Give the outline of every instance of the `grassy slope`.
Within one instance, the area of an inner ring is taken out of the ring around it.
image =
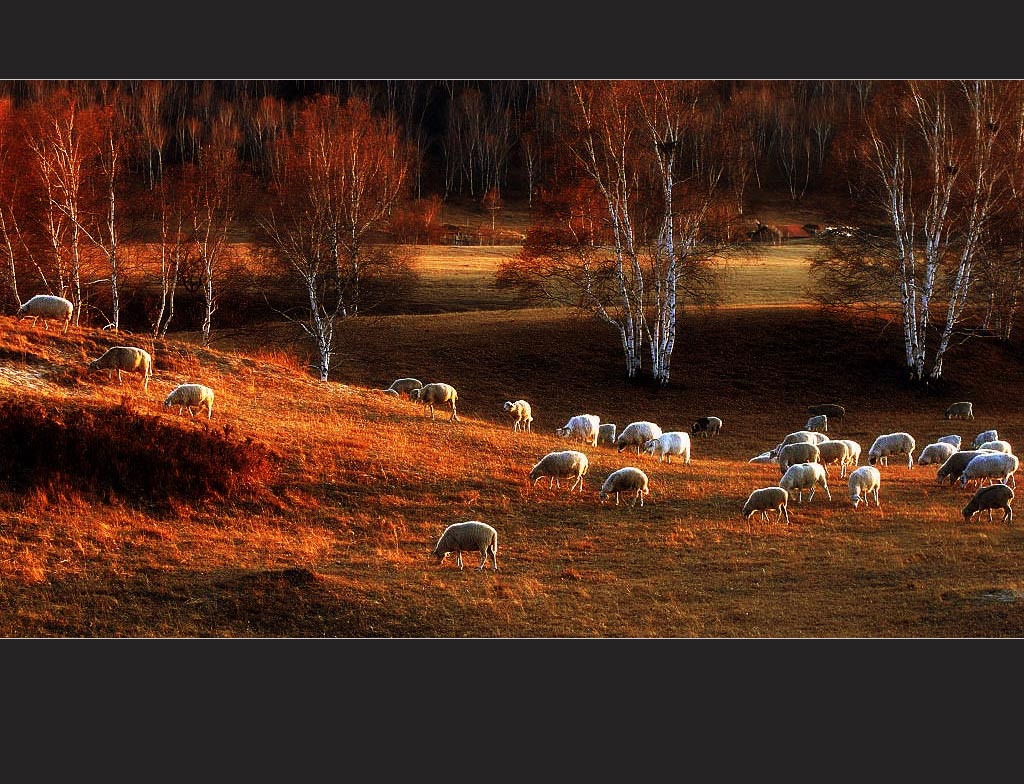
[[[180,428],[224,428],[269,445],[279,470],[265,485],[241,497],[159,507],[101,503],[75,490],[2,497],[0,536],[0,635],[9,636],[326,636],[360,637],[1019,636],[1024,626],[1019,576],[1024,540],[1016,528],[980,520],[966,527],[957,513],[970,492],[934,486],[934,468],[883,468],[882,510],[851,510],[842,480],[832,479],[833,497],[791,507],[792,526],[741,520],[738,512],[749,490],[777,482],[777,468],[746,462],[806,422],[805,404],[832,400],[846,404],[851,414],[833,434],[869,444],[878,433],[907,428],[921,445],[949,431],[970,438],[988,426],[1016,444],[1024,430],[1013,392],[1024,378],[1019,348],[976,343],[951,357],[950,381],[928,395],[904,387],[891,330],[834,320],[801,307],[774,307],[687,317],[676,353],[674,383],[662,391],[623,382],[613,335],[599,324],[550,309],[395,317],[346,323],[334,381],[323,385],[306,376],[283,347],[295,339],[285,327],[266,331],[259,343],[216,352],[173,340],[153,346],[158,372],[145,395],[133,378],[123,392],[100,376],[85,377],[80,368],[116,339],[97,331],[58,336],[6,318],[0,338],[0,394],[34,397],[55,408],[73,400],[108,407],[127,395],[139,412],[157,414]],[[586,411],[618,424],[649,417],[668,429],[686,429],[696,416],[715,413],[726,422],[720,438],[695,441],[692,465],[668,465],[603,447],[593,450],[586,492],[576,497],[526,483],[528,468],[546,451],[567,446],[552,433],[569,415]],[[446,524],[476,517],[499,528],[499,573],[479,574],[470,554],[465,572],[428,562],[427,553]],[[372,391],[405,374],[458,387],[461,423],[425,420],[419,407]],[[624,463],[642,466],[652,478],[653,498],[642,510],[598,504],[595,492],[604,476]],[[158,406],[167,391],[184,379],[209,383],[219,394],[213,423],[178,419]],[[536,433],[513,435],[500,403],[521,396],[534,402]],[[950,424],[940,416],[948,401],[973,399],[978,421]]]

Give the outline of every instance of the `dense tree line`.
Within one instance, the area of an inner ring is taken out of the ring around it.
[[[395,245],[437,236],[439,204],[460,199],[494,215],[512,199],[530,206],[534,221],[521,254],[503,267],[498,281],[532,297],[573,305],[606,322],[620,337],[627,376],[668,383],[682,308],[714,301],[713,261],[748,246],[746,220],[754,191],[781,193],[794,204],[831,199],[852,227],[829,235],[814,268],[817,299],[838,308],[899,305],[908,370],[915,379],[940,378],[947,350],[977,325],[1009,338],[1019,302],[1024,235],[1020,166],[1024,142],[1024,100],[1018,82],[958,81],[362,81],[0,81],[0,308],[9,313],[29,295],[43,291],[68,296],[76,304],[75,323],[167,335],[168,330],[195,329],[207,343],[216,327],[253,320],[255,303],[302,326],[317,350],[321,378],[330,372],[337,321],[385,307],[388,293],[400,297],[415,279]]]

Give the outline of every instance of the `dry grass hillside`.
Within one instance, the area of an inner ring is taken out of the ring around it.
[[[879,324],[840,321],[803,306],[732,308],[684,319],[672,384],[662,391],[623,382],[614,336],[599,324],[552,309],[388,317],[347,322],[332,382],[319,383],[302,368],[307,347],[285,325],[209,350],[187,340],[158,341],[73,328],[67,335],[0,317],[0,603],[0,636],[22,637],[1008,637],[1024,632],[1024,540],[1019,526],[959,517],[971,491],[935,485],[935,467],[884,467],[880,509],[851,509],[845,482],[830,471],[831,503],[822,493],[789,508],[792,524],[741,519],[740,510],[750,490],[778,482],[778,467],[746,462],[806,423],[808,403],[840,402],[849,413],[829,434],[856,439],[867,450],[876,434],[906,428],[922,446],[944,433],[972,436],[990,426],[1015,445],[1024,437],[1024,419],[1016,400],[1024,375],[1021,347],[975,341],[950,357],[950,379],[924,394],[903,384],[895,341]],[[618,423],[650,418],[667,429],[687,429],[700,414],[716,414],[726,422],[719,438],[694,440],[692,464],[665,463],[606,447],[584,447],[592,463],[582,494],[529,486],[526,473],[541,454],[568,446],[552,432],[572,414],[584,412]],[[470,518],[489,522],[499,531],[498,571],[477,572],[478,554],[467,554],[465,571],[427,557],[445,525]],[[131,374],[123,384],[85,373],[86,362],[114,343],[135,343],[153,351],[157,370],[147,393]],[[375,389],[407,375],[457,386],[460,422],[426,418],[420,405],[382,395]],[[644,508],[598,503],[597,490],[608,472],[635,464],[650,474],[652,493]],[[163,397],[183,380],[209,384],[217,393],[212,421],[161,408]],[[535,404],[534,433],[514,433],[500,406],[520,396]],[[949,423],[941,415],[949,401],[973,400],[977,421]]]

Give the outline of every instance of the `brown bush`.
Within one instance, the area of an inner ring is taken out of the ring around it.
[[[127,397],[114,406],[67,405],[55,410],[35,401],[0,401],[0,485],[21,493],[34,490],[59,492],[68,489],[105,501],[122,500],[131,504],[164,503],[176,498],[197,499],[223,498],[262,486],[273,474],[273,460],[266,446],[250,438],[239,440],[232,435],[229,426],[222,430],[168,421],[160,415],[139,413]]]

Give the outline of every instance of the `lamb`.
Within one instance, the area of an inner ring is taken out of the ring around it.
[[[812,415],[824,415],[832,419],[843,419],[845,416],[845,409],[842,405],[834,404],[819,404],[807,406],[806,411]]]
[[[975,418],[973,414],[973,407],[971,402],[962,401],[951,404],[945,411],[945,419],[949,420],[951,419],[972,420]]]
[[[993,440],[982,443],[977,449],[988,449],[994,451],[1012,454],[1012,448],[1009,442],[1002,440]]]
[[[690,434],[684,431],[669,431],[656,438],[648,440],[643,446],[643,450],[649,454],[659,456],[659,462],[670,462],[673,455],[681,456],[685,464],[690,464],[691,450],[691,443]]]
[[[578,441],[596,446],[600,425],[600,420],[598,416],[590,414],[581,414],[571,417],[565,425],[556,429],[556,434],[560,437]]]
[[[638,421],[629,424],[616,439],[617,451],[621,452],[628,447],[635,447],[638,456],[643,446],[648,440],[659,438],[662,434],[661,427],[651,421]]]
[[[978,455],[971,459],[964,469],[960,476],[961,486],[966,487],[967,483],[976,479],[980,482],[987,478],[992,485],[992,480],[998,479],[1005,484],[1012,484],[1015,488],[1015,479],[1013,475],[1019,466],[1019,460],[1015,455],[999,452],[991,452]]]
[[[497,532],[495,528],[481,521],[472,520],[449,525],[441,535],[431,553],[441,564],[446,556],[453,552],[456,554],[456,562],[459,569],[463,569],[462,551],[470,551],[477,550],[481,553],[482,559],[478,569],[483,570],[486,565],[488,553],[492,560],[493,570],[497,571],[496,555],[498,547]]]
[[[550,452],[542,457],[532,468],[529,474],[529,479],[534,487],[540,478],[549,477],[549,490],[555,483],[560,490],[560,479],[565,478],[574,480],[569,488],[570,493],[574,488],[581,493],[583,489],[584,477],[589,469],[589,460],[584,453],[572,450]]]
[[[937,484],[941,485],[944,479],[949,478],[951,485],[960,479],[961,474],[971,460],[980,454],[995,454],[986,450],[965,450],[955,452],[940,466],[937,472]]]
[[[820,462],[820,450],[818,445],[804,442],[799,442],[784,446],[779,452],[777,457],[780,473],[784,475],[790,466],[800,463]]]
[[[798,503],[802,502],[802,494],[805,489],[810,489],[809,502],[813,499],[814,491],[818,485],[824,488],[830,501],[831,495],[827,483],[827,477],[824,467],[819,463],[800,463],[790,466],[780,480],[779,485],[791,495],[794,489],[799,492]]]
[[[993,521],[993,509],[1002,509],[1004,513],[1002,521],[1012,525],[1012,512],[1011,503],[1014,497],[1014,490],[1002,483],[999,483],[979,488],[961,511],[965,521],[969,524],[974,514],[987,510],[990,522]]]
[[[878,496],[880,485],[880,472],[872,466],[862,466],[851,472],[848,481],[851,501],[855,510],[863,499],[866,509],[870,504],[869,495],[873,495],[877,507],[881,507]]]
[[[616,423],[603,423],[599,425],[597,444],[602,444],[606,443],[610,445],[614,445],[616,438]]]
[[[723,422],[719,417],[711,416],[702,416],[695,421],[691,428],[691,434],[695,436],[699,434],[703,437],[712,437],[718,434],[722,428]]]
[[[142,376],[144,390],[148,390],[148,384],[152,375],[153,364],[151,355],[143,349],[129,346],[115,346],[108,349],[103,355],[88,364],[88,373],[103,369],[108,369],[108,380],[112,379],[115,370],[117,374],[119,384],[123,384],[121,372],[139,372]]]
[[[807,442],[817,444],[829,439],[826,434],[807,430],[802,430],[787,434],[780,445],[783,446],[793,443]]]
[[[844,440],[829,440],[817,445],[819,452],[818,462],[825,466],[827,472],[827,466],[833,464],[838,464],[840,468],[840,478],[845,477],[847,472],[847,467],[853,463],[852,450],[848,442]]]
[[[916,445],[915,439],[906,432],[897,432],[878,436],[870,449],[868,455],[869,464],[874,465],[885,458],[883,465],[887,465],[887,457],[892,456],[907,455],[908,468],[913,468],[913,462],[912,453]]]
[[[810,417],[805,426],[805,430],[816,432],[827,432],[828,416],[823,414]]]
[[[53,320],[63,323],[62,333],[67,333],[75,307],[71,301],[63,297],[52,295],[37,294],[23,303],[16,314],[19,321],[25,318],[41,319],[44,327],[48,331],[47,320]]]
[[[396,379],[388,388],[400,396],[403,395],[410,398],[412,390],[420,389],[424,386],[418,379],[408,377]]]
[[[850,463],[848,464],[855,467],[859,465],[859,461],[861,456],[862,446],[857,442],[850,439],[837,439],[840,441],[848,445],[850,449]]]
[[[456,403],[458,396],[456,389],[449,384],[437,382],[428,384],[418,389],[414,388],[410,390],[409,395],[410,400],[418,400],[424,404],[424,417],[429,409],[431,421],[434,421],[434,407],[446,404],[450,405],[452,413],[448,421],[460,421],[457,416]]]
[[[935,442],[927,445],[920,453],[917,463],[920,466],[934,464],[941,466],[953,454],[959,450],[951,444],[946,442]]]
[[[760,512],[763,520],[769,520],[768,511],[774,509],[778,510],[778,516],[777,521],[784,518],[787,524],[791,523],[788,516],[788,491],[781,487],[773,486],[753,490],[744,504],[742,515],[744,519],[748,519],[756,512]]]
[[[528,432],[532,432],[532,423],[533,419],[531,406],[526,400],[520,399],[514,402],[508,401],[505,402],[503,408],[514,420],[513,431],[524,430]]]
[[[961,436],[953,434],[940,437],[936,439],[936,443],[948,443],[953,445],[958,450],[960,449],[962,442]]]
[[[989,430],[983,431],[977,435],[972,443],[972,448],[977,449],[984,443],[989,441],[1000,440],[996,429],[991,429]]]
[[[166,397],[163,403],[164,407],[178,406],[178,415],[182,413],[183,408],[187,409],[192,417],[194,416],[193,408],[206,409],[208,415],[208,419],[212,419],[212,410],[214,399],[214,392],[210,387],[194,383],[186,383],[178,386]]]
[[[766,463],[777,462],[777,456],[773,456],[771,450],[760,454],[748,460],[748,463]]]
[[[634,497],[632,505],[634,508],[638,499],[642,508],[644,504],[644,496],[650,493],[648,476],[641,470],[631,466],[627,466],[612,472],[605,480],[599,492],[601,503],[613,493],[616,499],[616,505],[619,505],[620,493],[632,493]]]

